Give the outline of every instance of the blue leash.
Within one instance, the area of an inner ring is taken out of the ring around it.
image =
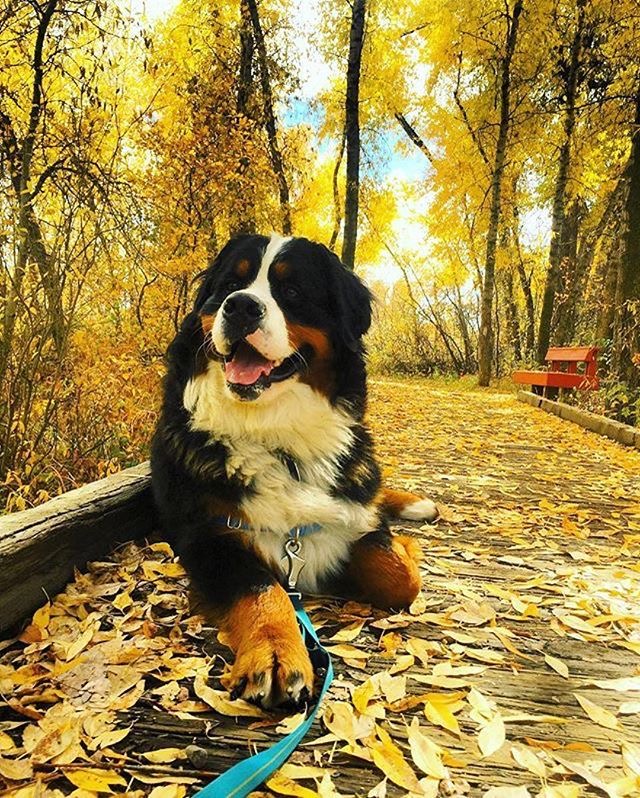
[[[215,779],[194,795],[206,798],[243,798],[262,783],[285,762],[306,734],[315,719],[319,706],[333,679],[333,669],[330,655],[321,645],[310,619],[303,607],[298,593],[289,593],[315,672],[320,675],[324,672],[324,680],[316,703],[306,719],[293,731],[273,746],[241,761]]]

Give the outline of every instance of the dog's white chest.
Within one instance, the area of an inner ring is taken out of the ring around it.
[[[305,561],[297,586],[305,592],[316,592],[322,579],[338,568],[347,558],[351,544],[376,526],[376,511],[333,493],[339,477],[341,457],[348,452],[353,442],[352,419],[345,411],[331,406],[327,400],[302,383],[295,383],[275,399],[261,406],[257,403],[243,404],[227,398],[223,393],[218,366],[214,363],[214,368],[190,381],[185,390],[184,402],[191,415],[193,428],[209,432],[212,438],[223,443],[228,453],[225,465],[227,476],[244,484],[247,489],[239,505],[252,529],[248,534],[252,546],[281,578],[287,575],[286,543],[295,528],[317,525],[321,528],[302,538],[300,555]]]

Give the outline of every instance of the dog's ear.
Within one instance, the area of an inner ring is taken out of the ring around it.
[[[367,332],[371,324],[372,308],[372,294],[356,275],[344,265],[336,255],[323,245],[320,245],[324,257],[328,260],[330,268],[330,285],[332,305],[336,314],[336,323],[339,335],[346,346],[352,351],[358,351],[361,337]]]

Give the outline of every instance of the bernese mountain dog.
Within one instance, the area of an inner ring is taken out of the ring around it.
[[[300,705],[313,691],[313,671],[287,591],[356,598],[387,609],[409,606],[420,590],[419,545],[410,538],[390,534],[389,518],[433,520],[438,515],[434,503],[411,494],[383,489],[370,434],[365,422],[366,372],[362,338],[371,323],[371,294],[327,247],[304,238],[244,235],[231,239],[202,276],[195,303],[170,346],[162,409],[152,447],[153,491],[162,526],[184,564],[205,618],[220,626],[236,656],[228,682],[233,694],[267,707]]]

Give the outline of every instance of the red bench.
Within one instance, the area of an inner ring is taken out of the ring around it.
[[[531,385],[534,393],[548,395],[548,389],[552,389],[550,393],[554,399],[559,389],[597,390],[599,386],[599,379],[596,372],[598,347],[552,347],[547,352],[545,360],[549,365],[548,370],[532,371],[517,371],[513,373],[513,380],[517,383]]]

